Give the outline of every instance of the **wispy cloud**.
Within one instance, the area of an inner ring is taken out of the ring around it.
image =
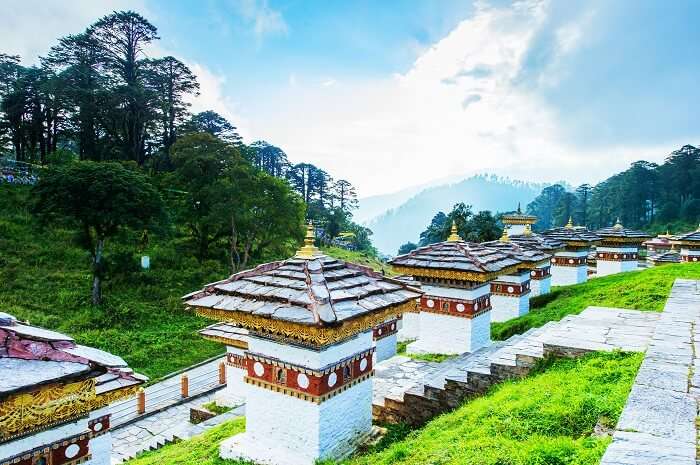
[[[244,21],[250,25],[255,36],[260,40],[267,36],[274,35],[283,35],[288,33],[288,26],[281,12],[270,7],[267,0],[231,0],[231,4]]]

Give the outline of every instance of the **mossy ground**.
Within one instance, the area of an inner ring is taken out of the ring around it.
[[[593,434],[614,427],[625,403],[643,355],[618,353],[592,354],[576,360],[545,361],[526,379],[499,384],[485,396],[467,402],[455,411],[441,415],[420,429],[413,431],[401,426],[390,427],[390,435],[373,448],[343,463],[347,465],[459,465],[597,465],[610,440],[609,436]],[[244,429],[238,420],[218,427],[199,437],[152,452],[131,461],[127,465],[158,465],[163,463],[181,465],[229,465],[242,463],[218,459],[218,442]]]
[[[556,321],[570,314],[577,314],[590,306],[601,306],[654,311],[662,311],[674,281],[676,278],[700,279],[700,263],[694,264],[674,264],[655,267],[640,271],[623,273],[592,279],[583,284],[554,288],[550,294],[533,298],[530,302],[530,311],[527,315],[505,322],[491,324],[491,334],[493,340],[503,340],[515,334],[520,334],[533,327],[539,327],[550,321]]]

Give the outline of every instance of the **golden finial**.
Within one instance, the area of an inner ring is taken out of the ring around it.
[[[616,230],[621,230],[623,229],[623,225],[621,224],[620,219],[621,218],[617,217],[615,225],[612,227]]]
[[[312,259],[320,254],[320,250],[314,245],[315,239],[315,232],[313,224],[310,220],[307,227],[306,235],[304,241],[304,246],[299,249],[295,255],[296,258],[308,259]]]
[[[458,233],[457,227],[455,221],[453,220],[451,228],[451,233],[447,239],[448,242],[453,242],[460,241],[462,240]]]
[[[532,234],[531,224],[526,224],[525,227],[524,231],[524,235],[529,236],[533,235]]]
[[[565,227],[568,229],[573,229],[574,225],[573,224],[573,220],[572,216],[570,216],[568,221]]]
[[[510,242],[509,235],[508,237],[508,232],[507,228],[504,227],[502,235],[499,240],[501,242]]]
[[[521,207],[521,203],[519,202],[518,201],[517,214],[520,215],[522,214]]]

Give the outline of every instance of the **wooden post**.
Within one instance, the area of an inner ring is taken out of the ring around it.
[[[136,404],[137,414],[141,415],[145,413],[145,392],[143,388],[140,388],[137,393]]]
[[[189,380],[187,374],[183,374],[181,378],[181,395],[184,399],[185,398],[189,396]]]
[[[218,368],[219,384],[224,385],[226,384],[226,364],[223,362],[221,362]]]

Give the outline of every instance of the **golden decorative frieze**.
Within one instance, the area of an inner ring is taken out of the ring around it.
[[[97,399],[95,391],[95,378],[67,384],[53,384],[36,391],[28,393],[21,393],[10,397],[0,403],[0,441],[30,432],[46,428],[84,415],[93,410],[93,406]]]
[[[276,339],[310,345],[318,347],[331,345],[350,338],[358,334],[368,330],[391,317],[396,317],[416,306],[416,301],[410,301],[400,305],[388,307],[378,311],[368,313],[342,322],[333,326],[307,325],[269,318],[247,313],[200,307],[195,307],[196,313],[201,316],[221,321],[232,323],[260,334]]]
[[[114,390],[97,395],[91,405],[90,410],[95,410],[124,399],[135,396],[141,386],[140,384]]]
[[[393,266],[393,270],[397,273],[411,275],[417,277],[422,277],[446,279],[452,279],[465,281],[484,282],[490,281],[503,274],[510,274],[516,272],[519,268],[523,268],[523,264],[509,266],[497,272],[486,273],[470,272],[450,270],[426,268],[413,267],[397,265]]]
[[[235,339],[222,336],[206,335],[202,335],[203,338],[212,341],[224,344],[225,345],[238,348],[244,350],[248,350],[248,343],[239,339]]]

